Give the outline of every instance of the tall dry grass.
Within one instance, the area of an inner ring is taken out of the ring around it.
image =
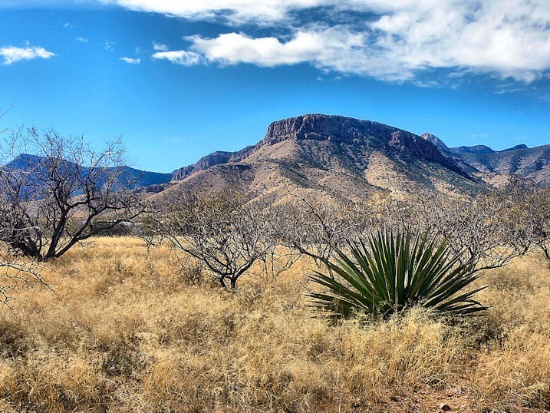
[[[258,268],[243,276],[237,294],[222,291],[217,285],[185,273],[196,270],[165,247],[153,248],[149,254],[141,241],[130,238],[100,238],[84,249],[75,249],[47,267],[42,274],[55,293],[43,288],[13,290],[17,298],[11,309],[0,307],[0,411],[5,412],[328,412],[438,412],[441,402],[460,412],[497,412],[544,411],[550,404],[550,272],[547,262],[537,255],[514,261],[508,268],[488,272],[481,282],[491,285],[478,298],[492,307],[485,317],[452,326],[420,309],[382,323],[356,319],[334,325],[313,313],[304,295],[312,265],[302,260],[275,280],[262,277]]]

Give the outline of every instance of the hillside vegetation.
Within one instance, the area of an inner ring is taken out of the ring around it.
[[[41,274],[52,289],[13,284],[10,294],[18,299],[0,308],[0,411],[7,412],[284,412],[436,412],[449,407],[456,412],[544,412],[550,405],[550,271],[547,260],[539,252],[515,259],[507,267],[486,271],[480,283],[489,287],[478,294],[478,299],[490,308],[484,316],[453,324],[424,311],[416,310],[382,321],[355,318],[334,324],[314,312],[306,295],[313,286],[306,280],[317,267],[305,257],[276,278],[266,278],[258,266],[251,268],[234,293],[200,275],[189,258],[164,246],[149,248],[138,238],[114,238],[94,238],[92,243],[72,249],[60,258],[43,265]]]

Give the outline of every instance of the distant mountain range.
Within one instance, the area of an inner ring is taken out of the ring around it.
[[[524,143],[497,152],[486,145],[464,146],[449,148],[438,138],[429,134],[424,134],[423,137],[436,145],[441,153],[459,163],[463,168],[490,183],[499,182],[499,178],[506,178],[512,176],[523,178],[544,186],[550,186],[550,145],[545,145],[529,148]]]
[[[382,123],[339,116],[311,114],[274,122],[269,126],[265,137],[256,144],[235,152],[215,152],[202,158],[196,163],[179,169],[170,174],[153,173],[125,167],[125,172],[135,178],[135,187],[156,193],[155,198],[180,192],[237,189],[255,194],[282,197],[291,190],[321,192],[337,198],[363,198],[378,192],[398,192],[406,194],[421,188],[426,188],[446,193],[472,194],[488,188],[502,186],[513,176],[529,180],[544,186],[550,186],[550,145],[531,148],[521,144],[502,151],[495,151],[484,145],[450,148],[439,138],[431,134],[417,135]],[[6,166],[19,167],[21,162],[29,162],[29,155],[23,155]]]
[[[126,166],[107,168],[107,173],[115,169],[118,175],[124,178],[124,182],[119,183],[124,186],[127,182],[131,183],[131,189],[142,189],[152,191],[164,184],[168,183],[172,180],[173,174],[169,173],[159,173],[143,171]],[[0,168],[4,170],[22,170],[30,172],[37,176],[46,174],[46,159],[48,158],[30,154],[20,154],[14,159]],[[77,164],[68,161],[64,161],[59,170],[70,172],[77,170]],[[88,173],[88,168],[82,166],[79,170],[83,177]]]

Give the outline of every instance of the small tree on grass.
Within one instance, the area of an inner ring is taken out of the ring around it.
[[[0,240],[17,252],[40,261],[44,261],[61,256],[77,243],[102,232],[116,227],[138,216],[143,210],[137,194],[129,190],[130,184],[124,173],[123,162],[123,149],[119,141],[107,143],[104,149],[98,152],[89,147],[81,138],[64,137],[52,131],[41,134],[34,129],[16,132],[0,144],[0,151],[4,165],[0,169]]]
[[[171,241],[174,247],[186,252],[203,263],[209,271],[213,273],[224,288],[230,287],[234,289],[238,280],[257,260],[261,259],[272,246],[272,238],[270,234],[270,221],[267,210],[263,206],[256,203],[248,203],[243,196],[225,193],[215,193],[202,195],[188,195],[172,201],[162,222],[165,229],[167,238]]]

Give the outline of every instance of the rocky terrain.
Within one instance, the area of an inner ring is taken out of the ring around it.
[[[420,136],[381,123],[344,117],[313,114],[272,122],[264,138],[255,145],[234,153],[216,152],[201,159],[196,164],[174,171],[173,182],[167,192],[179,191],[221,189],[228,187],[238,187],[245,191],[283,196],[290,188],[311,191],[321,191],[336,197],[364,198],[376,192],[398,191],[406,193],[421,188],[429,188],[444,192],[472,193],[485,184],[482,180],[471,174],[472,170],[441,151],[436,144]]]
[[[237,186],[244,190],[266,193],[278,193],[289,188],[301,188],[310,191],[323,191],[338,197],[361,198],[378,191],[410,192],[420,188],[434,189],[446,193],[468,194],[491,187],[504,185],[514,175],[544,185],[550,185],[550,145],[531,148],[521,145],[501,151],[495,151],[484,145],[450,148],[439,138],[431,134],[417,135],[382,123],[339,116],[310,114],[273,122],[268,128],[265,137],[256,144],[237,152],[215,152],[202,158],[195,164],[176,170],[169,191],[222,189],[231,186]]]
[[[513,175],[546,186],[550,186],[550,145],[529,148],[523,144],[498,152],[484,145],[449,147],[439,138],[429,133],[420,136],[382,123],[339,116],[310,114],[277,121],[268,126],[265,137],[256,144],[235,152],[217,151],[202,158],[194,164],[180,168],[170,174],[155,173],[124,167],[124,176],[134,182],[133,187],[162,196],[179,192],[236,189],[257,194],[281,197],[293,190],[319,192],[339,198],[362,199],[376,193],[392,192],[406,194],[423,188],[451,194],[471,194],[492,187],[504,186]],[[39,159],[33,155],[21,155],[3,167],[12,168],[27,167]]]

